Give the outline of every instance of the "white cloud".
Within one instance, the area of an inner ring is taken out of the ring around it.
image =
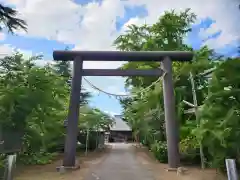
[[[0,45],[0,58],[4,58],[5,56],[9,56],[13,55],[13,53],[17,51],[23,54],[23,58],[27,59],[34,55],[31,50],[25,50],[19,49],[9,44],[2,44],[4,45]],[[48,63],[52,63],[53,61],[40,60],[36,60],[35,63],[38,65],[43,66],[47,64]]]
[[[126,1],[116,0],[103,0],[100,6],[98,2],[91,2],[84,6],[77,4],[70,0],[17,0],[6,0],[4,1],[15,5],[20,12],[22,17],[28,22],[28,36],[34,36],[52,39],[76,45],[75,49],[87,50],[105,50],[114,49],[112,43],[119,33],[115,28],[116,17],[124,17],[124,6],[127,5],[131,6],[140,5],[144,5],[148,11],[148,16],[145,18],[141,18],[135,17],[129,20],[126,24],[141,24],[145,22],[149,24],[154,23],[163,12],[170,9],[183,10],[187,8],[192,8],[193,12],[197,14],[199,18],[203,18],[210,17],[212,18],[217,22],[208,30],[204,33],[210,33],[211,29],[222,30],[222,33],[218,40],[213,43],[209,43],[213,46],[221,46],[229,43],[234,39],[239,37],[240,26],[238,23],[238,15],[239,11],[238,6],[239,2],[236,0],[226,1],[228,0],[194,0],[183,0],[179,1],[175,0],[153,0],[149,1],[143,0],[130,0]]]
[[[4,41],[6,37],[6,35],[2,32],[0,32],[0,41]]]
[[[131,0],[132,5],[140,4],[144,4],[148,10],[148,16],[141,21],[135,18],[129,21],[138,22],[136,23],[140,24],[144,23],[144,19],[148,23],[154,23],[161,14],[166,10],[175,9],[176,11],[183,10],[187,8],[191,8],[193,12],[197,15],[199,19],[209,17],[216,21],[210,28],[203,32],[201,32],[201,36],[205,33],[204,37],[210,35],[214,32],[221,30],[222,32],[220,36],[216,39],[212,39],[207,42],[213,48],[218,48],[230,43],[234,40],[238,39],[240,36],[239,34],[240,30],[240,24],[238,23],[240,14],[238,6],[239,6],[239,0],[233,0],[229,1],[225,0],[210,0],[212,1],[204,0],[194,0],[196,1],[188,0],[183,0],[179,1],[175,0],[167,0],[169,1],[161,0],[152,1],[136,0]]]
[[[114,117],[115,115],[119,115],[117,113],[110,111],[104,111],[104,112],[112,117]]]
[[[104,0],[100,7],[97,2],[88,3],[86,6],[83,6],[76,4],[72,1],[68,0],[54,0],[50,1],[46,0],[27,0],[19,2],[15,4],[17,8],[20,13],[20,17],[26,20],[28,24],[28,36],[45,37],[43,38],[53,39],[67,43],[75,44],[77,49],[86,50],[97,49],[99,50],[110,49],[112,42],[115,38],[117,33],[115,28],[116,16],[122,17],[124,14],[124,6],[125,2],[118,0]],[[21,34],[25,34],[23,31]]]
[[[223,46],[231,43],[238,40],[240,37],[239,33],[237,34],[232,33],[227,33],[223,31],[221,35],[217,38],[211,38],[207,40],[204,44],[212,48],[219,48],[223,47]],[[208,38],[210,34],[211,35],[222,31],[217,25],[217,23],[213,23],[210,27],[210,28],[205,29],[201,29],[199,33],[200,38],[202,38],[204,40]]]
[[[114,61],[116,62],[103,61],[99,62],[95,61],[86,61],[85,63],[84,61],[83,68],[88,69],[111,69],[119,67],[124,63],[122,62],[118,62]]]
[[[111,85],[107,87],[106,90],[108,92],[113,93],[119,95],[125,95],[128,94],[124,91],[120,89],[124,89],[121,87],[119,87],[115,85]]]
[[[13,47],[12,49],[11,45],[7,44],[2,44],[4,45],[0,45],[0,56],[1,58],[7,56],[7,55],[11,55],[13,52]]]
[[[34,56],[33,55],[32,51],[28,50],[25,50],[19,49],[9,44],[2,44],[4,45],[0,45],[0,57],[10,56],[15,52],[17,51],[23,54],[23,57],[26,58],[26,59],[32,57],[30,56]]]
[[[40,66],[44,66],[49,64],[52,65],[56,62],[55,61],[47,60],[39,59],[41,60],[36,60],[34,61],[36,65]]]
[[[4,0],[5,3],[14,4],[20,12],[20,17],[24,18],[28,24],[28,34],[20,32],[22,35],[52,39],[66,43],[74,44],[76,50],[111,50],[115,48],[112,45],[113,40],[122,32],[126,29],[126,24],[141,24],[145,22],[150,25],[155,22],[159,16],[163,14],[166,10],[174,9],[179,10],[183,10],[187,8],[191,8],[193,12],[197,14],[199,18],[203,18],[210,17],[217,22],[206,31],[202,31],[200,36],[205,37],[213,32],[220,30],[223,32],[218,39],[206,41],[212,47],[220,47],[229,43],[239,37],[240,27],[238,22],[239,18],[238,0],[210,0],[180,0],[148,0],[128,0],[123,1],[119,0],[103,0],[100,6],[97,2],[88,3],[86,6],[79,5],[70,0]],[[135,17],[130,19],[119,32],[117,30],[115,26],[117,16],[122,18],[124,15],[124,5],[134,6],[137,5],[145,5],[149,15],[145,18],[141,18]],[[84,65],[85,68],[115,68],[120,66],[123,62],[86,62]],[[104,78],[102,78],[101,84],[105,84],[105,87],[116,85],[117,81]],[[99,78],[93,77],[97,79],[95,83],[99,83]],[[122,80],[118,86],[122,85]]]
[[[104,92],[121,95],[127,94],[124,91],[124,81],[125,79],[117,76],[115,80],[110,77],[86,77],[87,80],[101,90],[105,91]],[[99,93],[102,94],[102,92],[100,92],[97,90],[93,88],[84,80],[83,81],[83,87],[94,94],[95,95],[99,95]]]

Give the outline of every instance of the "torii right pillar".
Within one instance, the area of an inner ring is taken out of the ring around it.
[[[161,63],[161,68],[166,72],[163,78],[163,86],[164,104],[165,124],[166,130],[166,134],[168,153],[168,162],[169,168],[176,168],[178,167],[180,163],[179,142],[179,126],[177,121],[176,118],[175,101],[174,90],[172,71],[172,62],[170,58],[169,57],[165,57]]]

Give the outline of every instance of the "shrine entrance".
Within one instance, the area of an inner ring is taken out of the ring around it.
[[[193,57],[193,52],[167,51],[140,51],[134,52],[112,51],[54,51],[53,56],[54,60],[61,61],[73,61],[73,71],[71,91],[68,114],[68,121],[67,132],[65,142],[63,165],[66,168],[75,166],[75,161],[77,142],[78,124],[80,100],[80,94],[82,82],[82,76],[159,76],[163,76],[164,111],[165,117],[168,154],[168,163],[170,168],[177,168],[180,162],[179,147],[178,148],[179,138],[179,128],[176,119],[175,104],[174,89],[172,75],[172,61],[177,61],[182,62],[191,61]],[[150,69],[146,70],[132,69],[125,70],[119,69],[83,69],[83,61],[130,61],[135,62],[139,61],[150,62],[154,61],[157,62],[161,62],[161,66],[157,69]]]

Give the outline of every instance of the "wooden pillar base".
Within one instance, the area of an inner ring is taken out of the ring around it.
[[[69,167],[65,166],[62,166],[56,167],[57,172],[60,172],[62,174],[66,173],[68,171],[72,171],[80,169],[80,164],[75,164],[77,165]]]
[[[166,168],[166,171],[170,172],[174,171],[177,172],[178,168]]]
[[[59,173],[63,174],[68,171],[72,171],[80,169],[80,164],[78,160],[77,161],[76,159],[75,164],[74,166],[65,166],[63,165],[56,167],[57,172],[61,172]]]

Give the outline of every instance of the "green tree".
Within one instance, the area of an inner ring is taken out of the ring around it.
[[[55,70],[56,68],[56,73],[63,77],[67,79],[67,81],[70,80],[71,76],[71,70],[72,70],[70,65],[70,61],[58,61],[54,66]],[[65,48],[66,51],[70,49],[68,46]]]
[[[71,66],[70,61],[59,61],[53,66],[57,74],[58,74],[66,79],[66,81],[69,85],[71,88],[72,71],[72,70]],[[80,97],[80,101],[81,105],[83,105],[87,104],[89,100],[91,97],[91,93],[87,91],[83,88],[82,87]],[[69,47],[66,47],[65,50],[69,50]]]
[[[65,136],[64,121],[67,115],[68,104],[69,100],[69,85],[66,80],[66,78],[57,74],[55,68],[49,65],[42,67],[35,65],[34,60],[38,60],[42,58],[41,56],[33,57],[27,59],[20,53],[17,52],[11,56],[8,56],[0,60],[0,127],[5,132],[23,132],[23,143],[22,152],[19,153],[19,161],[26,164],[45,164],[50,162],[54,155],[62,145]],[[80,129],[86,130],[85,125],[92,130],[101,129],[107,129],[111,123],[111,118],[100,110],[89,107],[86,105],[81,107],[81,113],[87,114],[87,116],[81,116],[80,121]],[[12,143],[16,142],[16,139],[10,137],[4,141],[6,143]],[[92,137],[95,147],[98,142],[98,133]]]
[[[157,22],[150,26],[148,25],[139,26],[133,25],[128,26],[128,30],[124,34],[119,36],[114,42],[114,44],[119,50],[130,51],[138,51],[142,50],[149,51],[161,51],[188,50],[192,50],[192,48],[183,43],[187,33],[191,31],[191,24],[195,21],[196,17],[195,13],[190,12],[190,9],[186,9],[188,10],[178,13],[174,11],[165,12],[165,14],[159,18]],[[153,81],[157,80],[158,77],[128,77],[126,81],[126,86],[143,87],[149,86]],[[160,64],[156,62],[144,62],[138,63],[132,62],[128,62],[121,68],[126,69],[140,69],[159,68]],[[175,63],[177,67],[182,65],[178,63]]]
[[[58,74],[67,79],[68,80],[70,80],[71,76],[71,72],[70,63],[69,61],[60,61],[58,62],[54,65],[54,66],[56,70],[57,74]]]
[[[23,132],[23,152],[20,153],[20,159],[25,163],[35,163],[39,164],[48,162],[52,154],[47,153],[48,148],[52,145],[53,141],[63,136],[64,136],[63,120],[66,115],[66,102],[68,102],[68,86],[63,78],[54,73],[54,71],[50,66],[42,67],[36,66],[33,61],[42,57],[32,57],[28,60],[24,59],[22,54],[17,53],[12,56],[6,57],[0,60],[1,73],[0,82],[0,124],[4,131],[19,131]],[[12,141],[14,144],[14,139],[9,140]]]
[[[196,141],[196,137],[191,134],[191,130],[197,126],[194,116],[183,113],[188,107],[182,101],[184,100],[192,102],[192,95],[191,84],[189,80],[189,75],[190,71],[194,74],[194,78],[196,85],[199,104],[203,103],[208,91],[208,82],[205,76],[198,75],[203,71],[216,65],[215,61],[222,58],[215,56],[214,51],[205,46],[195,52],[191,46],[187,45],[184,40],[189,32],[191,31],[191,24],[193,24],[197,16],[188,9],[178,13],[174,11],[169,11],[160,17],[157,22],[152,25],[141,25],[143,26],[130,25],[127,31],[116,39],[114,44],[119,50],[130,51],[138,51],[142,50],[155,51],[177,50],[182,51],[193,51],[195,55],[192,63],[183,63],[173,62],[173,74],[175,90],[177,119],[181,127],[180,133],[181,141],[181,149],[186,149],[183,153],[188,155],[189,149],[195,152],[199,152],[198,147],[198,141]],[[131,98],[127,98],[120,101],[123,108],[123,114],[133,129],[136,136],[142,142],[148,146],[162,162],[166,162],[166,157],[159,156],[159,154],[166,154],[166,144],[164,115],[162,82],[161,80],[146,92],[141,93],[137,93],[150,85],[160,77],[128,77],[125,84],[128,88],[131,87],[131,93],[136,96]],[[120,68],[127,69],[144,69],[159,68],[160,64],[156,62],[128,62]],[[193,157],[199,159],[199,154],[195,153]],[[189,138],[192,141],[184,144]]]
[[[100,132],[109,130],[110,127],[113,123],[113,118],[111,117],[107,114],[96,108],[92,108],[88,106],[82,106],[80,110],[81,111],[79,123],[79,127],[81,131],[85,133],[83,137],[78,140],[81,140],[81,144],[82,143],[86,145],[87,143],[87,149],[94,149],[99,146],[98,145],[100,141],[99,142],[101,135],[100,137]]]
[[[16,17],[18,13],[15,9],[5,6],[2,4],[0,4],[0,20],[1,24],[0,27],[0,31],[1,31],[5,28],[7,28],[9,32],[13,33],[14,31],[15,30],[20,29],[27,30],[27,25],[25,21]]]
[[[239,157],[240,147],[238,141],[240,137],[239,130],[240,98],[239,94],[240,90],[240,76],[238,72],[240,65],[239,59],[229,59],[219,65],[213,74],[212,79],[209,86],[209,95],[204,102],[204,103],[201,115],[201,122],[200,127],[196,128],[192,133],[198,136],[197,138],[201,139],[209,154],[208,157],[209,162],[211,162],[211,166],[225,168],[224,162],[225,158],[231,158],[236,159],[238,164],[240,164]]]
[[[82,106],[80,110],[81,111],[79,125],[81,128],[86,129],[86,126],[92,130],[100,129],[104,130],[108,130],[110,126],[111,126],[113,122],[113,118],[112,118],[107,114],[96,108],[92,108],[87,105],[83,106]]]

